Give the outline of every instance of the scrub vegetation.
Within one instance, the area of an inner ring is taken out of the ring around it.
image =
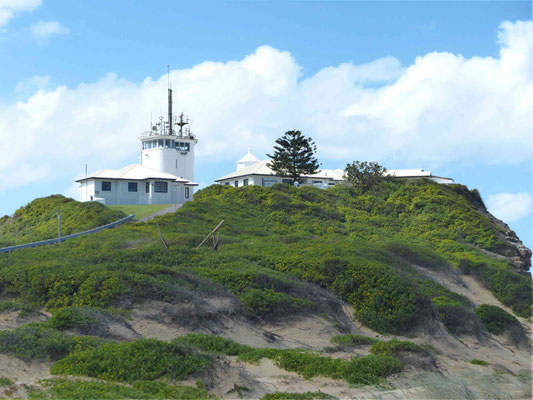
[[[370,354],[349,359],[330,357],[336,350],[316,352],[299,349],[255,348],[210,335],[186,335],[169,342],[147,339],[120,342],[105,334],[110,323],[129,327],[124,318],[131,309],[156,300],[170,305],[191,304],[199,309],[210,299],[222,298],[231,303],[231,312],[249,323],[280,322],[310,314],[321,316],[337,324],[340,333],[348,331],[336,316],[344,301],[353,307],[355,319],[379,333],[416,335],[431,322],[440,321],[452,335],[479,334],[500,333],[516,324],[516,317],[496,307],[483,305],[476,308],[467,298],[430,279],[423,271],[473,275],[518,316],[528,316],[531,310],[531,277],[519,273],[509,259],[518,256],[516,248],[505,240],[505,230],[487,214],[479,194],[460,185],[440,185],[424,180],[386,180],[362,193],[349,186],[338,186],[327,190],[278,184],[269,188],[212,186],[197,192],[194,201],[186,203],[175,213],[167,214],[147,223],[133,223],[54,245],[26,249],[0,255],[0,312],[29,315],[43,309],[52,314],[47,321],[23,325],[16,329],[0,331],[0,352],[28,360],[52,360],[51,373],[85,377],[94,381],[52,379],[29,393],[30,398],[87,398],[206,398],[205,390],[178,386],[179,381],[204,376],[225,356],[234,356],[243,362],[256,363],[266,358],[282,369],[310,378],[321,376],[343,380],[352,384],[377,384],[412,360],[425,357],[429,350],[408,341],[393,340],[385,341],[354,335],[340,335],[332,340],[342,350],[365,345]],[[35,201],[17,211],[14,217],[0,220],[0,240],[10,243],[41,239],[55,228],[55,211],[61,207],[67,228],[76,232],[119,219],[125,215],[95,203],[81,204],[57,195]],[[218,252],[206,247],[194,249],[220,221],[224,219]],[[189,314],[175,313],[185,323],[194,318],[195,307]],[[312,391],[295,398],[327,398]],[[291,393],[278,393],[268,398],[289,398]],[[157,223],[169,247],[161,244]],[[215,312],[206,318],[219,318]]]
[[[119,211],[127,215],[134,214],[136,220],[140,219],[162,210],[171,206],[173,204],[166,204],[162,205],[110,205],[106,207],[115,211]]]
[[[61,213],[61,232],[62,236],[80,232],[116,221],[126,216],[122,211],[108,209],[100,203],[92,202],[82,203],[60,195],[54,195],[37,199],[27,205],[16,210],[12,217],[4,216],[0,218],[0,247],[4,247],[49,239],[57,237],[58,229],[57,213]]]

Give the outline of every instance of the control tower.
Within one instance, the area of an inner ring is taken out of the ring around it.
[[[161,115],[158,122],[151,126],[150,130],[142,133],[140,139],[142,143],[141,158],[141,164],[146,167],[171,174],[188,180],[194,182],[194,148],[198,140],[195,135],[191,133],[188,118],[182,113],[178,116],[173,116],[172,103],[172,89],[168,88],[168,119],[166,122]]]

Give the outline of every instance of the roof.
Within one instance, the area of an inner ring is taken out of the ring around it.
[[[401,177],[431,177],[432,175],[430,171],[425,171],[422,169],[398,169],[394,170],[387,170],[386,175],[390,176]]]
[[[111,169],[104,169],[93,173],[86,177],[76,180],[76,182],[80,182],[92,179],[109,179],[132,180],[142,180],[155,179],[176,181],[188,185],[197,185],[196,183],[180,177],[164,172],[145,167],[138,164],[132,164],[117,170]]]
[[[268,167],[270,160],[262,160],[264,161],[259,161],[242,169],[229,174],[215,180],[215,182],[236,178],[249,175],[270,175],[275,176],[275,175],[270,167]],[[325,179],[342,180],[342,176],[344,175],[344,171],[340,169],[335,170],[319,170],[317,173],[309,175],[303,175],[303,177]],[[240,159],[239,162],[243,162]]]
[[[237,163],[248,163],[252,162],[255,163],[261,161],[260,159],[251,153],[251,150],[248,150],[248,153],[240,159]]]

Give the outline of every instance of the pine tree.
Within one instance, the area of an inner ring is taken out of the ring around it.
[[[302,175],[306,175],[315,173],[320,165],[315,157],[316,150],[316,146],[312,139],[305,137],[299,130],[292,130],[286,132],[282,137],[276,140],[277,145],[274,146],[274,155],[266,154],[272,161],[267,165],[273,170],[275,175],[288,178],[293,182],[302,183]]]

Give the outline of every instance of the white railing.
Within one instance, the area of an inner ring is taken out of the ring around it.
[[[55,244],[74,238],[85,235],[94,233],[99,232],[105,229],[110,229],[127,222],[134,218],[134,214],[130,214],[130,215],[117,221],[101,226],[82,232],[74,234],[68,235],[58,238],[51,239],[19,245],[12,246],[3,248],[0,248],[0,253],[7,253],[19,249],[41,246],[51,244]]]

